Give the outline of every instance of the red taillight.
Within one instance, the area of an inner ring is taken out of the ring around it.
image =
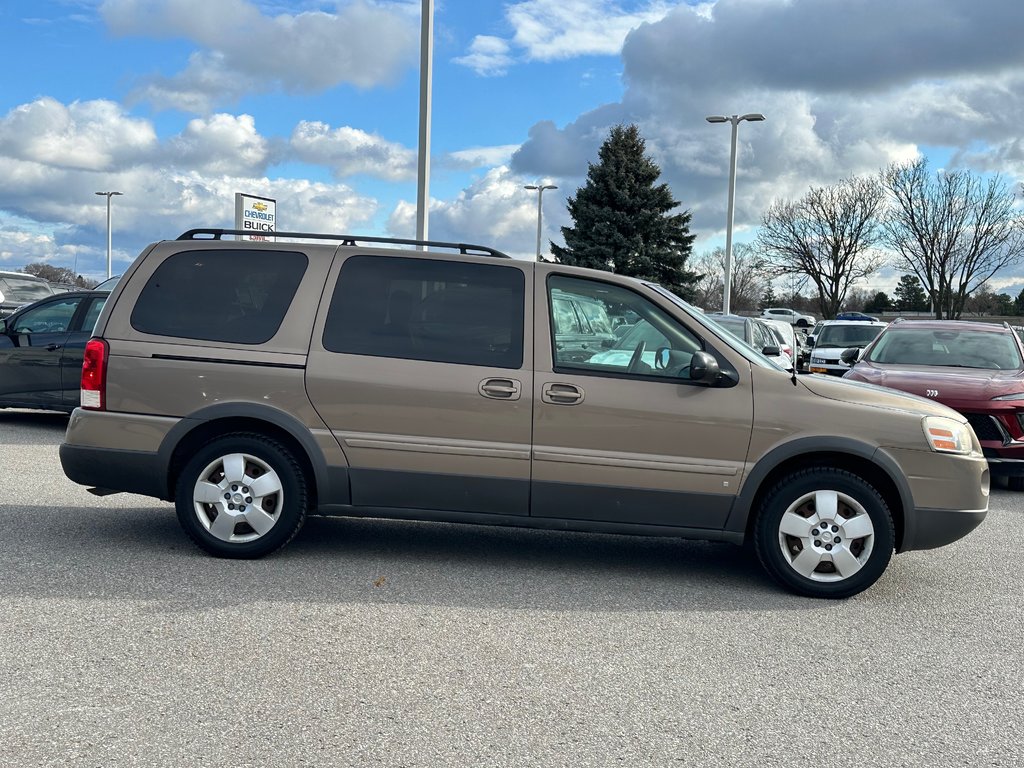
[[[81,406],[86,409],[101,410],[105,409],[106,370],[108,355],[108,345],[105,340],[93,338],[86,343],[82,369],[80,397]]]

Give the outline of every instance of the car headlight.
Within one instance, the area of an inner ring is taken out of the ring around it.
[[[949,418],[933,416],[926,416],[922,422],[927,443],[932,450],[938,452],[966,455],[972,453],[973,439],[968,425]]]
[[[1001,396],[991,398],[992,400],[997,401],[1024,401],[1024,392],[1019,393],[1013,393]]]

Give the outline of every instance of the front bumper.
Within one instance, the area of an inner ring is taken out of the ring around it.
[[[905,510],[902,529],[897,546],[897,551],[929,549],[946,545],[966,536],[983,521],[988,511],[990,483],[990,471],[986,459],[980,454],[965,456],[935,453],[930,451],[902,449],[887,449],[886,453],[902,468],[908,483],[912,501],[911,506]]]

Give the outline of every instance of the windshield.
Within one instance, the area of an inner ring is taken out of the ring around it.
[[[34,280],[29,278],[6,276],[0,277],[0,291],[5,301],[23,302],[27,303],[52,295],[53,291],[46,282]]]
[[[1020,354],[1011,332],[1005,333],[970,330],[944,330],[901,328],[894,328],[889,330],[872,349],[868,358],[872,362],[887,364],[966,367],[971,368],[1012,370],[1020,368],[1022,363]]]
[[[821,331],[816,338],[815,346],[820,347],[842,347],[846,348],[858,346],[862,347],[874,340],[886,326],[880,325],[827,325]]]

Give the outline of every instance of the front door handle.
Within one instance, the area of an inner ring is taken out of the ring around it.
[[[48,351],[55,351],[62,348],[63,344],[51,343],[44,348]]]
[[[584,391],[579,387],[575,385],[563,383],[545,383],[542,388],[542,401],[549,404],[570,405],[575,405],[583,402],[585,395]]]
[[[480,382],[478,389],[479,393],[484,396],[492,399],[509,400],[518,400],[521,395],[521,383],[515,379],[491,378]]]

